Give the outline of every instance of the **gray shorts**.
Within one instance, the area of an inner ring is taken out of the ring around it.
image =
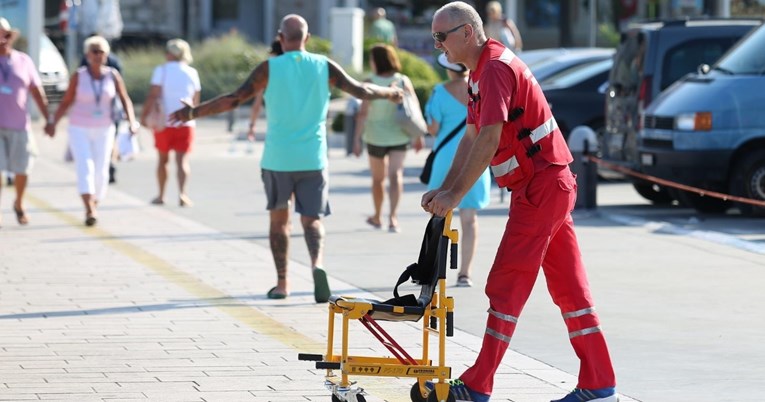
[[[267,210],[275,210],[289,208],[291,197],[295,194],[295,211],[301,215],[312,217],[326,216],[331,213],[328,200],[328,172],[326,168],[322,170],[289,172],[273,171],[262,168],[262,177],[267,198]]]
[[[0,171],[7,171],[16,174],[26,174],[31,170],[33,163],[33,158],[37,153],[35,141],[30,132],[26,130],[19,131],[0,128]]]

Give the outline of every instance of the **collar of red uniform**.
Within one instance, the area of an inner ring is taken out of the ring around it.
[[[471,71],[471,77],[480,77],[483,67],[488,61],[491,57],[494,50],[504,49],[504,45],[496,40],[489,38],[483,47],[476,69]],[[501,54],[501,50],[499,51]]]

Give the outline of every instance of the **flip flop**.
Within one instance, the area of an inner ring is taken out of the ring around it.
[[[13,209],[15,213],[19,225],[27,225],[29,221],[27,216],[24,210],[21,209],[14,206]]]
[[[382,227],[381,223],[375,223],[372,217],[368,217],[370,218],[367,218],[366,223],[376,229],[381,229]]]
[[[318,268],[313,269],[314,291],[314,295],[316,303],[324,303],[328,302],[331,295],[331,290],[330,290],[325,270]]]
[[[273,299],[278,300],[285,299],[289,296],[288,295],[280,293],[276,293],[277,287],[274,287],[268,291],[267,294],[267,298],[269,299]]]

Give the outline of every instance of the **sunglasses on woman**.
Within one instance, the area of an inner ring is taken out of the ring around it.
[[[463,27],[469,23],[464,23],[460,25],[445,32],[434,32],[433,31],[432,36],[436,41],[440,42],[444,42],[447,38],[448,34],[452,33]]]

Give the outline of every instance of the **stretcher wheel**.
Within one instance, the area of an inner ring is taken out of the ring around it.
[[[356,401],[359,402],[366,402],[366,400],[364,396],[360,394],[357,394],[356,397]],[[337,396],[333,394],[332,397],[332,402],[347,402],[341,399]]]
[[[437,398],[436,393],[435,391],[429,393],[428,397],[426,402],[440,402]],[[450,390],[449,393],[447,397],[446,402],[456,402],[456,399],[454,395]]]
[[[410,397],[412,402],[427,402],[427,399],[422,396],[420,391],[419,382],[415,382],[412,387],[410,393]]]

